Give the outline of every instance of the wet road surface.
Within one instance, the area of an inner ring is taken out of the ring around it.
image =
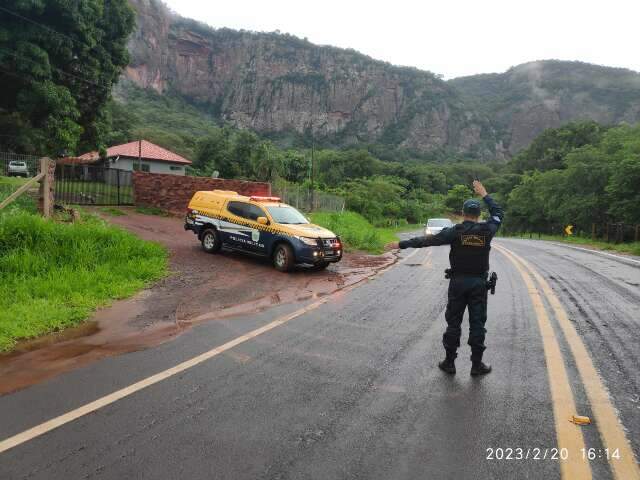
[[[500,273],[496,296],[490,296],[486,359],[495,369],[487,378],[470,378],[467,345],[460,348],[456,376],[447,376],[434,367],[441,358],[447,283],[442,274],[447,265],[448,247],[402,251],[402,261],[368,280],[318,300],[313,299],[199,324],[170,342],[142,351],[109,358],[0,398],[0,443],[0,478],[74,479],[78,478],[223,479],[393,479],[638,478],[636,459],[640,453],[640,346],[640,263],[542,242],[496,239],[491,268]],[[593,450],[594,460],[582,460],[582,451],[570,451],[571,464],[559,460],[554,450],[572,439]],[[577,412],[592,417],[592,425],[579,427],[553,415],[572,401]],[[588,357],[576,356],[576,339],[568,335],[550,295],[556,295]],[[523,258],[553,290],[546,293],[534,275],[512,259]],[[169,372],[161,379],[129,391],[125,389],[160,372]],[[593,403],[593,390],[601,383],[611,396]],[[606,460],[605,446],[622,450],[623,458]],[[52,430],[44,421],[75,411]],[[80,410],[85,404],[107,398],[97,409]],[[596,377],[585,376],[584,362],[594,365]],[[545,314],[552,333],[540,334]],[[600,422],[610,410],[616,417],[614,422]],[[557,396],[565,381],[569,397]],[[548,372],[566,371],[565,380]],[[105,396],[121,390],[117,401]],[[560,355],[550,357],[554,343]],[[619,446],[610,444],[611,439],[622,439]],[[206,359],[190,363],[206,352]]]

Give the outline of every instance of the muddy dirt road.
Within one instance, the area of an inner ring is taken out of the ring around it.
[[[258,312],[277,305],[318,298],[360,281],[397,260],[394,254],[375,256],[358,253],[347,253],[341,262],[331,265],[326,271],[314,271],[302,267],[288,274],[276,271],[267,259],[258,259],[237,253],[225,252],[214,255],[206,254],[193,234],[184,230],[182,218],[138,214],[132,209],[123,208],[127,216],[102,216],[107,220],[128,230],[145,239],[158,242],[167,247],[170,253],[170,276],[130,299],[116,302],[111,306],[97,312],[91,320],[77,328],[23,343],[10,355],[0,355],[0,394],[11,392],[104,357],[143,349],[166,341],[182,333],[193,325],[207,321],[213,321],[245,313]]]
[[[403,251],[399,262],[368,280],[328,295],[199,323],[174,340],[146,350],[108,358],[0,398],[0,478],[61,479],[77,478],[222,479],[520,479],[640,479],[637,461],[640,452],[639,395],[640,259],[613,257],[544,242],[496,239],[491,263],[500,276],[496,295],[490,298],[486,357],[495,370],[485,378],[469,377],[468,347],[461,347],[456,376],[448,376],[434,367],[442,357],[441,343],[447,282],[441,274],[447,263],[447,247]],[[580,427],[568,421],[575,414],[591,417],[592,424]]]

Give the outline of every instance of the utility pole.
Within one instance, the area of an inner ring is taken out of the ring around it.
[[[311,199],[311,206],[310,210],[313,211],[315,210],[315,193],[314,180],[315,174],[314,176],[315,164],[314,154],[315,146],[315,137],[313,127],[313,116],[311,122],[311,166],[310,177]]]
[[[315,168],[314,153],[314,146],[315,148],[314,141],[314,135],[312,130],[312,135],[311,156],[311,170],[310,175],[311,185],[312,191],[314,188],[314,172]]]

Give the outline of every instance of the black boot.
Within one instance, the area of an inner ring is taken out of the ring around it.
[[[470,374],[473,376],[478,376],[487,374],[491,372],[492,371],[492,367],[491,366],[484,363],[480,360],[481,361],[474,361],[472,362],[472,366]]]
[[[451,352],[447,352],[445,359],[438,364],[439,368],[445,372],[452,375],[456,373],[455,360],[457,355]]]

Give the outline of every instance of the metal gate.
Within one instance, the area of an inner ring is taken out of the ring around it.
[[[65,204],[90,205],[133,205],[133,199],[132,172],[121,170],[89,165],[58,165],[55,171],[55,202]]]

